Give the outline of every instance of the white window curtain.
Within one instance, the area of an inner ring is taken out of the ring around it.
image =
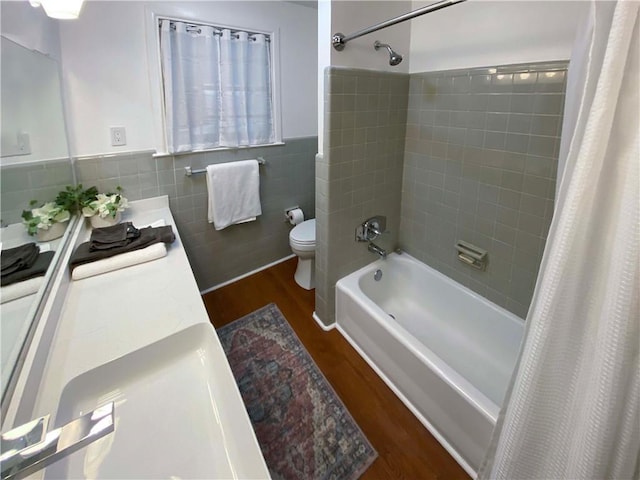
[[[219,30],[209,26],[196,26],[175,20],[162,20],[160,27],[160,43],[164,96],[167,148],[170,153],[204,150],[221,147],[234,147],[267,144],[275,142],[271,88],[271,68],[269,44],[265,35],[242,32],[232,32],[228,29]]]
[[[640,181],[640,68],[639,1],[599,2],[591,1],[588,21],[572,56],[569,77],[578,72],[586,77],[569,82],[566,107],[571,110],[563,128],[564,158],[556,209],[529,314],[522,352],[490,447],[478,477],[482,479],[637,479],[640,450]]]

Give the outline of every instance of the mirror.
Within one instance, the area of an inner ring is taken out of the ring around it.
[[[0,290],[2,332],[0,350],[1,379],[0,388],[4,405],[5,394],[11,389],[12,375],[19,361],[47,286],[70,230],[71,220],[63,224],[67,231],[60,237],[49,240],[28,235],[21,217],[22,211],[30,209],[31,199],[43,203],[54,200],[58,192],[74,182],[73,172],[67,144],[60,83],[60,69],[55,60],[39,52],[28,49],[2,36],[0,40],[1,53],[0,166],[0,201],[1,219],[0,240],[3,251],[35,241],[42,255],[49,250],[56,253],[46,255],[50,265],[34,278],[20,279],[20,275],[11,277],[5,273]],[[3,254],[3,267],[8,257]]]
[[[60,159],[68,159],[68,152],[60,92],[58,65],[55,60],[36,51],[28,50],[20,45],[3,37],[1,43],[2,70],[1,75],[2,95],[2,126],[0,150],[3,165],[24,163],[26,161]]]

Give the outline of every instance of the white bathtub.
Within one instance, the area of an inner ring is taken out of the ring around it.
[[[470,475],[474,476],[483,458],[516,361],[523,332],[523,320],[406,254],[399,255],[394,253],[385,260],[379,260],[339,280],[336,289],[336,310],[337,328],[417,417]],[[374,271],[382,270],[382,279],[374,281]]]

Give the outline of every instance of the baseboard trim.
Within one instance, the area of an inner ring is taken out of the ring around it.
[[[334,329],[336,324],[334,323],[328,326],[325,325],[318,316],[314,310],[312,317],[322,329],[322,330],[326,331],[330,331]]]
[[[211,292],[236,282],[250,276],[260,272],[278,264],[296,257],[295,253],[287,256],[263,266],[227,281],[201,291],[200,292],[201,295]]]

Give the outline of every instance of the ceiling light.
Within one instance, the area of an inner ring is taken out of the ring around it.
[[[47,16],[57,19],[74,19],[78,18],[84,0],[30,0],[31,5],[35,7],[41,4],[44,9]]]

